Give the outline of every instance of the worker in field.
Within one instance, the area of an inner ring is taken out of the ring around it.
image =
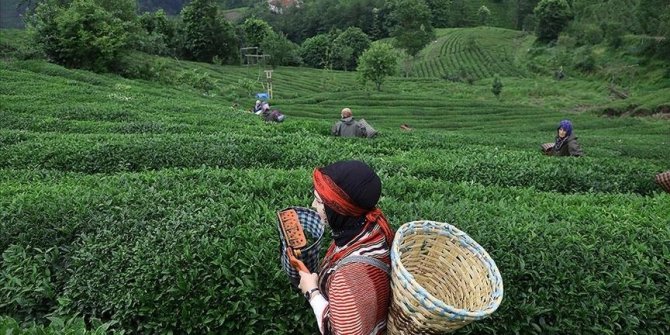
[[[264,121],[271,122],[283,122],[285,118],[285,116],[279,109],[275,108],[271,108],[269,104],[265,101],[262,105],[261,112],[257,113]]]
[[[557,133],[554,145],[547,149],[547,155],[558,156],[583,156],[583,152],[573,132],[573,127],[571,121],[567,120],[561,120],[557,128]]]
[[[313,175],[314,197],[312,206],[322,219],[332,229],[332,241],[317,273],[300,272],[300,282],[299,287],[312,308],[321,334],[375,335],[386,334],[386,323],[391,296],[390,277],[390,250],[395,234],[383,213],[377,205],[381,195],[382,187],[381,178],[363,161],[350,160],[337,162],[314,170]]]
[[[350,108],[345,108],[341,110],[341,119],[332,126],[331,132],[334,136],[349,137],[367,137],[366,127],[358,121],[354,119],[352,112]]]
[[[253,113],[258,115],[259,114],[262,112],[263,102],[262,104],[261,100],[256,100],[256,102],[252,110]]]

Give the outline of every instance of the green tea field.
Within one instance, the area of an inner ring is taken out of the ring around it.
[[[248,93],[263,91],[264,68],[211,65],[147,56],[154,66],[153,80],[128,79],[115,75],[68,69],[42,60],[0,59],[0,331],[50,321],[81,317],[91,326],[107,323],[101,330],[131,334],[318,334],[311,307],[292,289],[279,261],[276,211],[289,206],[309,206],[312,200],[311,170],[342,159],[360,159],[370,164],[383,179],[381,206],[394,229],[406,222],[424,219],[450,223],[469,234],[491,254],[502,274],[505,288],[502,306],[489,318],[462,328],[456,334],[670,334],[670,195],[654,182],[654,175],[670,169],[670,119],[662,113],[646,116],[605,116],[602,111],[620,103],[611,99],[607,83],[593,78],[572,76],[560,81],[519,70],[516,53],[528,38],[499,28],[498,39],[510,42],[496,49],[488,38],[467,40],[478,30],[448,29],[417,57],[414,77],[391,76],[379,92],[358,82],[356,73],[281,66],[272,73],[274,97],[270,102],[287,115],[283,123],[266,123],[247,111],[256,99]],[[552,157],[541,155],[539,144],[553,141],[559,120],[572,120],[585,157]],[[344,106],[377,128],[379,135],[371,139],[335,138],[329,132]],[[641,86],[630,97],[636,106],[670,104],[670,85],[652,90]],[[476,75],[472,84],[445,80],[442,76],[462,67]],[[500,100],[491,93],[492,76],[499,73],[505,86]],[[401,131],[400,124],[408,124],[412,131]]]

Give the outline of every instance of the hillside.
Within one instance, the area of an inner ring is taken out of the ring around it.
[[[446,77],[450,75],[455,75],[462,71],[476,80],[491,77],[497,74],[504,76],[522,77],[527,75],[524,62],[526,54],[522,51],[528,49],[534,41],[534,37],[523,32],[499,28],[488,27],[437,29],[437,39],[432,42],[419,54],[414,62],[414,74],[420,77]]]
[[[451,53],[437,53],[452,39],[478,35],[475,52],[454,49],[466,66],[482,76],[471,84],[447,81],[436,76],[389,78],[380,93],[358,83],[355,73],[279,66],[273,73],[274,105],[288,116],[281,124],[266,123],[244,110],[256,100],[250,94],[263,90],[264,68],[202,64],[137,54],[137,61],[152,65],[152,81],[67,69],[38,59],[18,60],[11,55],[22,54],[19,45],[3,45],[0,66],[0,248],[0,329],[13,329],[9,317],[28,327],[31,320],[47,324],[47,314],[68,318],[76,315],[116,322],[110,329],[141,333],[315,334],[314,314],[291,288],[279,264],[275,211],[290,206],[308,206],[312,199],[311,173],[314,168],[342,159],[360,159],[369,163],[381,176],[384,189],[380,205],[394,228],[419,218],[448,222],[467,232],[491,254],[501,271],[505,287],[504,302],[492,317],[468,326],[456,334],[668,333],[670,309],[665,300],[670,280],[667,270],[670,198],[653,180],[655,174],[670,169],[670,121],[657,117],[603,117],[590,111],[613,103],[605,81],[595,78],[571,76],[562,81],[514,72],[514,43],[496,49],[487,46],[498,38],[523,45],[527,40],[509,30],[446,29],[436,45],[421,53],[427,63]],[[552,141],[559,120],[571,118],[586,157],[562,159],[540,155],[539,144]],[[330,136],[330,128],[345,105],[381,132],[375,139],[343,139]],[[493,97],[489,73],[506,70],[502,99]],[[669,97],[669,92],[658,84],[638,88],[647,95]],[[497,61],[486,68],[486,61],[485,51]],[[13,33],[6,41],[21,41],[20,33]],[[398,128],[404,122],[414,129],[406,133]],[[230,106],[238,98],[241,106]]]

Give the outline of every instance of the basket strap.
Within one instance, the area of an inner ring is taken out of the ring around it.
[[[356,262],[368,264],[378,268],[385,272],[388,275],[390,275],[390,267],[383,262],[375,258],[371,257],[356,255],[351,255],[344,258],[337,263],[336,269],[337,269],[347,264]]]

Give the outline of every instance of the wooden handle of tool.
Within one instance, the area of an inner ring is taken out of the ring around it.
[[[312,273],[311,272],[305,265],[305,264],[294,256],[291,248],[287,248],[287,254],[289,259],[289,263],[295,268],[299,271],[308,273]]]

